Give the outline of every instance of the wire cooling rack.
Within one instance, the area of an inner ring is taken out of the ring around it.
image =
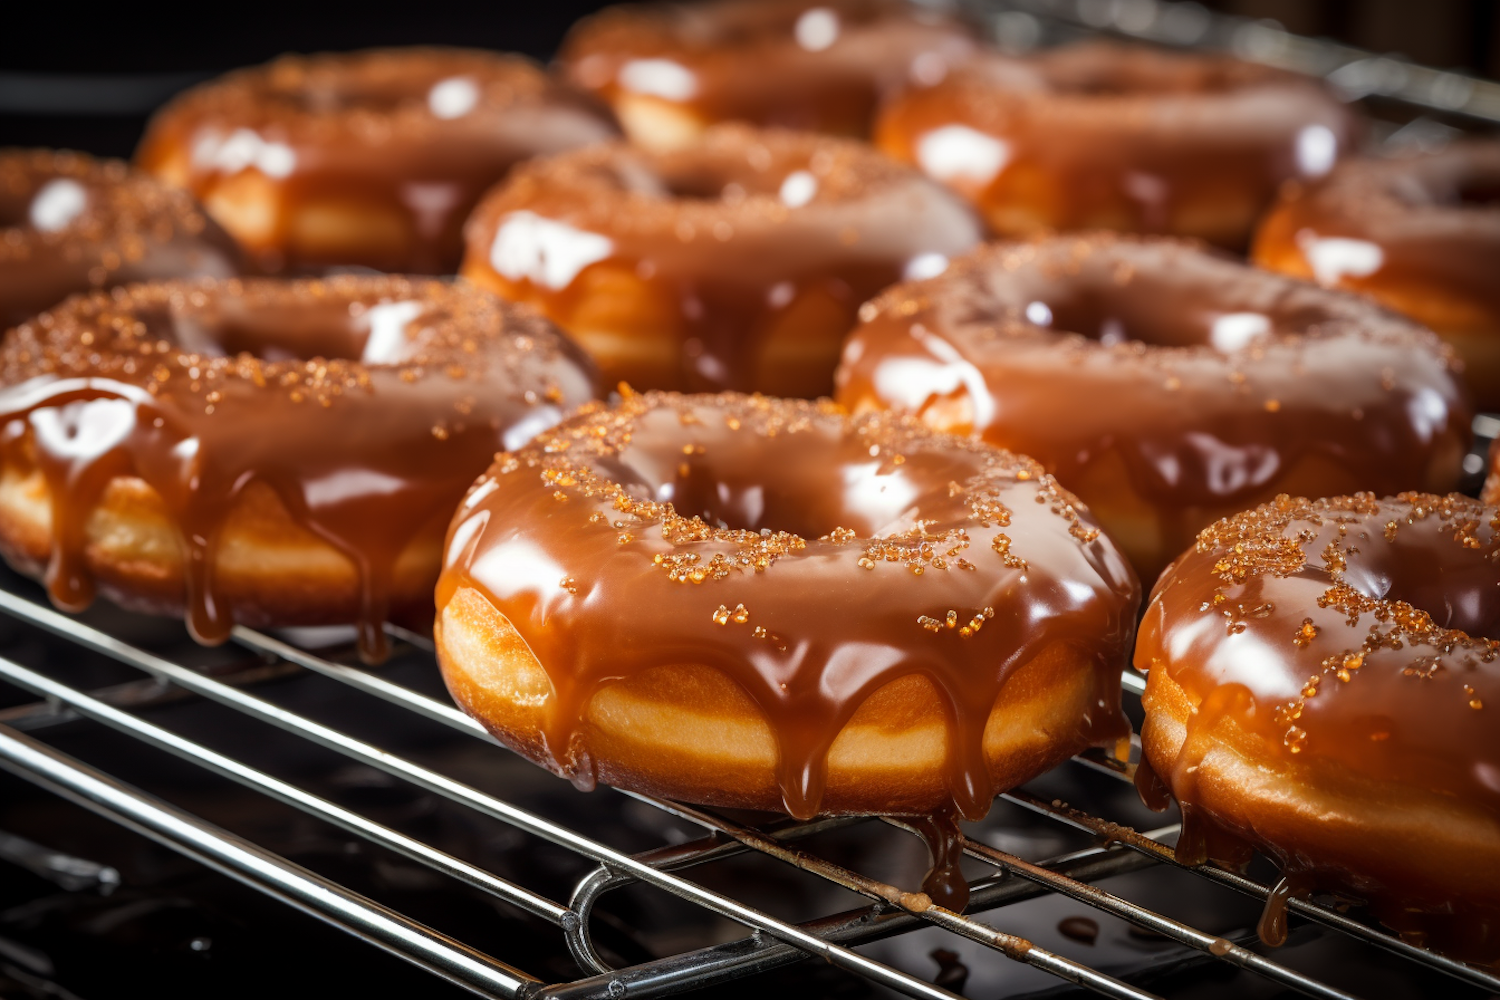
[[[1051,892],[1179,944],[1172,962],[1215,961],[1238,967],[1281,987],[1315,997],[1342,998],[1353,994],[1215,932],[1205,931],[1101,888],[1098,881],[1148,869],[1177,868],[1170,846],[1176,825],[1140,832],[1088,811],[1022,788],[1003,796],[1010,804],[1099,839],[1098,845],[1051,858],[1028,859],[971,838],[965,852],[991,872],[974,880],[970,912],[956,914],[832,861],[803,845],[818,834],[851,823],[903,825],[898,819],[832,820],[752,826],[718,812],[638,795],[638,801],[702,829],[701,837],[635,854],[620,853],[577,825],[567,825],[261,697],[256,686],[311,673],[348,687],[348,698],[376,698],[413,714],[413,725],[437,725],[485,742],[489,735],[449,704],[383,677],[381,673],[309,651],[272,635],[237,627],[232,642],[255,655],[234,669],[208,672],[174,661],[38,603],[16,589],[0,590],[0,612],[143,674],[143,678],[86,691],[46,671],[0,657],[0,679],[42,699],[3,711],[0,736],[1,767],[480,995],[496,997],[644,997],[702,988],[814,956],[909,997],[950,997],[954,993],[855,948],[930,925],[1072,984],[1115,998],[1147,998],[1154,993],[992,925],[984,914]],[[80,717],[101,724],[336,827],[556,927],[585,978],[547,985],[525,970],[526,955],[488,955],[55,749],[33,734]],[[597,865],[563,902],[548,897],[147,719],[154,706],[185,697],[208,700],[268,727],[381,771],[497,823],[552,843]],[[604,894],[640,882],[744,927],[748,936],[617,969],[606,966],[592,932],[595,905]],[[683,874],[749,852],[784,863],[868,898],[868,906],[791,924]],[[1500,977],[1413,946],[1329,905],[1293,899],[1293,915],[1481,991],[1500,992]],[[1263,901],[1273,886],[1211,865],[1188,870],[1222,889]],[[1128,782],[1134,768],[1099,754],[1087,754],[1069,764]],[[396,630],[393,639],[419,650],[422,639]],[[1142,681],[1130,673],[1121,678],[1127,692],[1138,692]]]
[[[529,998],[650,997],[712,986],[810,959],[819,959],[895,992],[920,998],[956,995],[890,957],[879,944],[936,929],[1001,964],[1018,962],[1069,986],[1119,998],[1152,998],[1144,986],[1178,969],[1219,962],[1265,981],[1271,996],[1284,990],[1327,999],[1353,996],[1346,980],[1256,949],[1252,936],[1205,930],[1108,890],[1136,874],[1162,880],[1179,868],[1170,849],[1177,825],[1139,831],[1110,819],[1103,807],[1079,808],[1031,787],[1005,794],[1004,805],[1093,840],[1091,847],[1031,858],[970,835],[964,851],[985,873],[971,878],[971,903],[965,915],[947,911],[829,856],[818,847],[829,832],[853,825],[905,827],[896,818],[750,824],[745,818],[635,794],[640,804],[700,833],[633,854],[613,848],[586,809],[562,821],[289,708],[267,696],[266,689],[319,677],[341,686],[347,699],[374,699],[405,713],[403,727],[435,727],[457,740],[491,741],[483,729],[446,702],[323,647],[238,627],[231,640],[245,655],[212,669],[131,640],[129,629],[99,627],[42,605],[34,587],[7,576],[0,580],[0,610],[31,632],[59,636],[78,657],[101,656],[140,676],[99,687],[81,683],[66,654],[28,665],[0,655],[0,680],[40,699],[0,711],[0,767],[480,996]],[[556,930],[583,976],[571,982],[543,982],[521,944],[487,953],[93,767],[41,740],[36,734],[84,719],[299,811]],[[1286,33],[1274,24],[1213,15],[1197,4],[1133,0],[1018,0],[979,6],[1003,46],[1026,48],[1081,32],[1113,33],[1171,45],[1229,49],[1245,57],[1326,76],[1351,96],[1384,99],[1406,106],[1408,139],[1443,138],[1448,121],[1500,122],[1500,85]],[[569,853],[588,869],[565,902],[482,866],[151,720],[161,707],[186,700],[213,703],[277,738],[313,745],[451,803],[480,823],[513,829]],[[600,899],[632,885],[666,893],[741,931],[722,940],[611,969],[598,939]],[[1011,907],[1050,896],[1126,923],[1174,946],[1143,969],[1089,964],[996,925]],[[1288,906],[1297,923],[1346,942],[1372,964],[1393,960],[1415,970],[1437,989],[1475,996],[1500,993],[1497,975],[1426,951],[1379,929],[1342,905],[1293,898]],[[864,905],[793,921],[711,885],[713,871],[746,856],[783,864],[867,899]],[[1209,865],[1181,871],[1222,894],[1263,902],[1274,887],[1267,882]],[[1135,766],[1088,753],[1062,769],[1129,783]],[[398,647],[436,673],[429,646],[420,637],[392,629]],[[6,859],[36,865],[35,846],[13,840],[0,843]],[[69,879],[118,878],[111,870],[79,862]],[[1500,420],[1480,416],[1475,431],[1493,438]],[[1140,677],[1121,676],[1128,703],[1140,692]]]

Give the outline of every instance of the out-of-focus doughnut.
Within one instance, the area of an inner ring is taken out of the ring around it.
[[[1467,140],[1435,152],[1348,161],[1317,185],[1289,185],[1258,231],[1252,256],[1259,265],[1338,288],[1361,292],[1427,325],[1455,347],[1466,366],[1466,379],[1481,409],[1500,410],[1500,264],[1500,141]]]
[[[837,398],[852,409],[903,408],[940,430],[979,434],[995,444],[1033,456],[1087,504],[1148,580],[1212,521],[1284,492],[1330,494],[1363,489],[1390,494],[1406,487],[1445,490],[1456,486],[1470,435],[1470,412],[1450,350],[1431,333],[1359,296],[1329,290],[1253,268],[1185,242],[1162,238],[1098,235],[989,246],[956,262],[938,278],[896,286],[865,307],[839,369]]]
[[[1353,147],[1358,131],[1355,115],[1318,80],[1220,55],[1191,54],[1092,42],[1021,59],[989,54],[959,68],[932,86],[914,88],[882,112],[875,137],[881,149],[945,182],[972,200],[997,236],[1024,236],[1047,230],[1106,229],[1197,237],[1235,250],[1246,247],[1255,222],[1284,180],[1319,178]]]
[[[564,42],[559,61],[567,79],[609,101],[634,142],[659,149],[689,144],[714,123],[736,120],[752,124],[867,137],[879,101],[913,79],[933,81],[975,49],[974,35],[966,23],[932,6],[891,0],[714,0],[703,2],[617,5],[579,23]]]
[[[135,158],[146,171],[195,193],[211,214],[252,253],[263,270],[298,272],[345,264],[416,273],[453,273],[462,254],[462,223],[483,192],[519,161],[617,135],[608,112],[559,84],[526,58],[470,50],[415,48],[282,57],[266,65],[239,71],[192,89],[168,104],[151,122]]]
[[[599,145],[524,165],[484,200],[470,222],[463,276],[510,299],[532,303],[576,338],[597,359],[607,385],[623,379],[643,389],[752,390],[787,396],[828,394],[839,350],[862,302],[903,276],[942,270],[948,257],[977,245],[980,226],[961,200],[935,183],[851,140],[728,125],[718,126],[689,148],[657,153],[621,144]]]
[[[232,276],[241,269],[240,255],[232,240],[185,194],[113,160],[97,160],[81,153],[43,150],[0,150],[0,330],[13,326],[75,293],[149,279]]]
[[[351,277],[316,281],[249,280],[147,284],[75,298],[10,332],[0,352],[0,554],[24,572],[44,579],[54,603],[71,611],[87,605],[98,590],[126,607],[182,615],[200,641],[223,641],[235,622],[258,626],[358,623],[363,652],[377,659],[384,647],[381,622],[429,617],[444,528],[465,489],[501,448],[514,448],[592,395],[591,369],[580,353],[546,321],[472,289],[430,281]]]

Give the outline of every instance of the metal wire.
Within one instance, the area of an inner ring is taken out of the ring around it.
[[[113,778],[8,727],[0,726],[0,766],[53,792],[263,892],[475,992],[496,997],[521,997],[535,979],[425,926]]]

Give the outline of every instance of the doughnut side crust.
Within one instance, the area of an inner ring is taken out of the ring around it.
[[[1213,731],[1211,744],[1198,761],[1193,803],[1215,825],[1273,854],[1287,872],[1315,874],[1315,882],[1358,895],[1395,893],[1416,904],[1440,904],[1454,898],[1500,900],[1500,817],[1470,800],[1411,785],[1359,775],[1326,759],[1290,760],[1266,740],[1236,724],[1234,718],[1221,718]],[[1143,753],[1158,773],[1172,773],[1185,746],[1199,704],[1160,666],[1150,671],[1144,701],[1148,713],[1141,734]],[[1406,881],[1394,886],[1389,880],[1391,871],[1403,871]]]
[[[657,667],[602,688],[585,708],[579,729],[582,751],[594,759],[600,782],[719,807],[784,811],[776,777],[777,749],[771,726],[743,691],[716,669],[696,663]],[[909,675],[879,688],[858,709],[830,746],[821,814],[932,814],[952,796],[941,784],[946,751],[945,713],[935,690],[926,679]],[[545,669],[509,620],[477,588],[460,587],[440,611],[434,632],[445,681],[456,702],[506,745],[546,767],[547,755],[539,737],[552,689]],[[1096,691],[1095,672],[1070,649],[1055,644],[1010,677],[990,713],[983,737],[984,754],[997,788],[1014,788],[1089,746],[1077,724],[1105,693]]]
[[[229,603],[235,620],[254,628],[355,620],[359,613],[359,576],[350,559],[296,522],[273,490],[252,482],[224,520],[213,573],[216,598]],[[111,479],[85,523],[84,558],[100,592],[121,606],[149,613],[181,615],[186,604],[181,534],[158,492],[134,475]],[[22,573],[42,578],[53,548],[51,493],[40,471],[14,460],[0,465],[0,554]],[[430,608],[431,591],[440,563],[442,525],[435,523],[419,534],[394,563],[390,595],[393,619],[416,621],[423,609]]]

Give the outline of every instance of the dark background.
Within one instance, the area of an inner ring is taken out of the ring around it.
[[[11,0],[0,33],[0,145],[72,146],[103,154],[129,155],[150,108],[182,87],[233,67],[264,61],[284,51],[317,51],[418,43],[465,45],[522,52],[540,59],[549,58],[573,20],[603,5],[597,0],[533,0],[469,5],[407,4],[298,4],[275,0],[245,4],[204,3],[192,8],[160,10],[129,3],[87,8],[46,0]],[[1500,78],[1500,0],[1212,0],[1204,5],[1229,13],[1276,20],[1293,32],[1331,37],[1375,52],[1400,54],[1427,65]],[[96,103],[102,92],[114,106],[101,112]]]

